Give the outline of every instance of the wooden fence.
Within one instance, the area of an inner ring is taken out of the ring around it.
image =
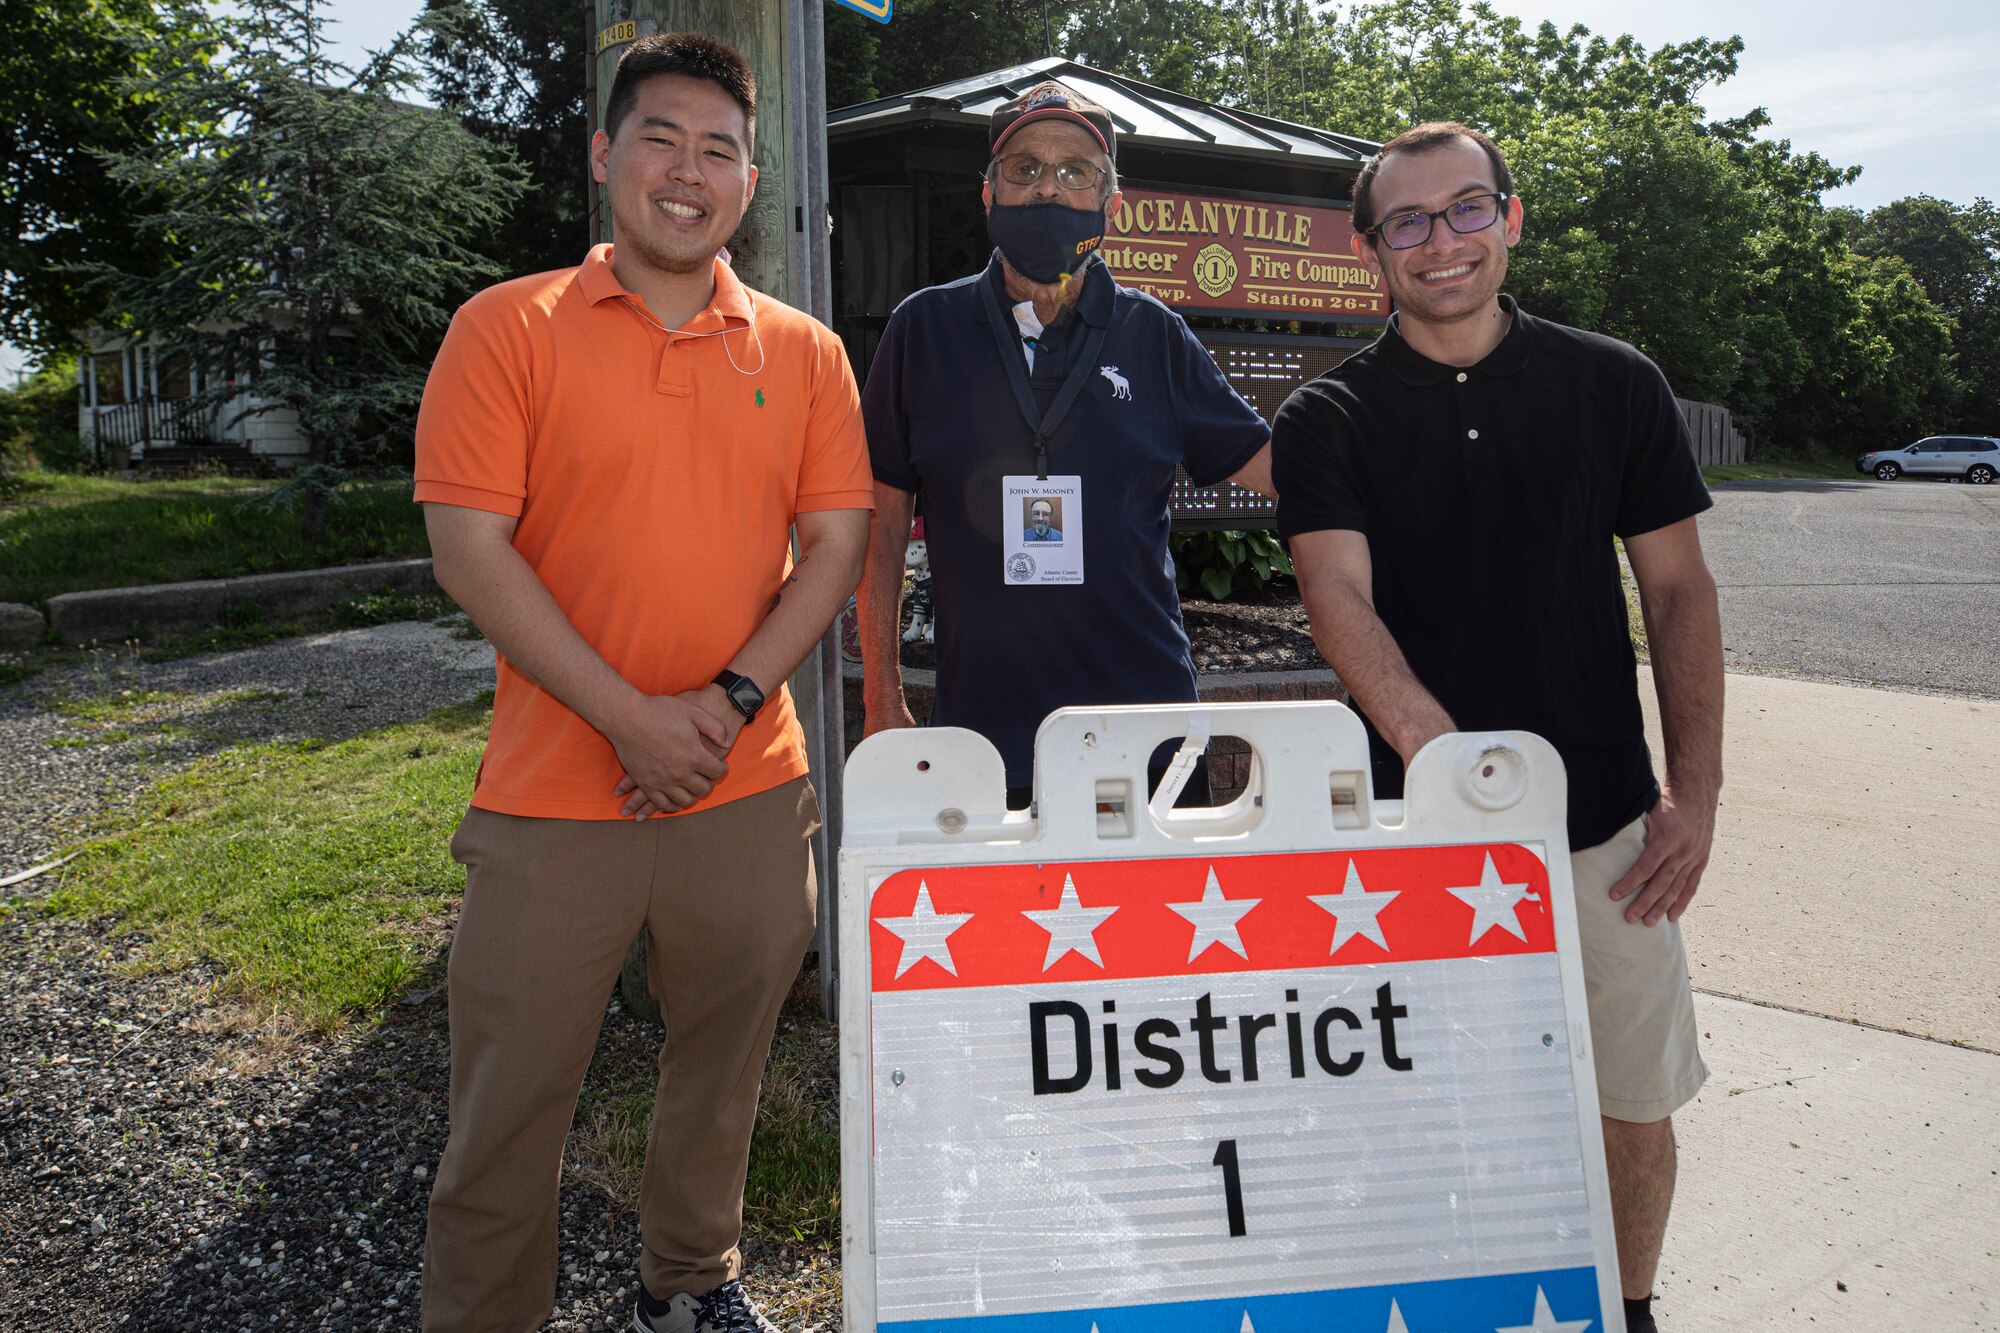
[[[1703,466],[1718,464],[1739,464],[1747,461],[1746,441],[1735,427],[1729,410],[1716,404],[1677,398],[1692,439],[1696,462]]]

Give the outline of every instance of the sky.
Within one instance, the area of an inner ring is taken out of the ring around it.
[[[1532,23],[1580,24],[1606,36],[1629,32],[1648,48],[1698,37],[1741,35],[1746,42],[1737,77],[1708,90],[1704,103],[1712,115],[1733,116],[1762,105],[1773,119],[1766,133],[1820,153],[1835,164],[1863,166],[1860,181],[1827,196],[1828,202],[1867,209],[1910,194],[1929,194],[1963,204],[2000,195],[2000,101],[1991,88],[2000,63],[2000,6],[1989,0],[1905,0],[1892,8],[1859,0],[1676,0],[1639,4],[1624,0],[1492,0],[1498,10]],[[421,9],[422,0],[329,0],[330,35],[345,59],[354,64],[365,49],[382,46]],[[19,350],[0,343],[0,384],[8,384],[28,362]],[[829,21],[868,22],[859,16],[831,15]]]
[[[1856,184],[1828,194],[1827,202],[1866,209],[1913,194],[1928,194],[1963,204],[2000,195],[2000,101],[1992,92],[1995,69],[2000,69],[2000,7],[1989,0],[1906,0],[1892,7],[1852,0],[1677,0],[1646,5],[1599,0],[1493,0],[1496,9],[1531,23],[1581,24],[1597,34],[1630,33],[1648,48],[1697,37],[1741,36],[1745,42],[1737,76],[1709,90],[1703,103],[1713,116],[1735,116],[1762,105],[1773,119],[1765,134],[1817,152],[1837,165],[1861,165],[1864,172]]]

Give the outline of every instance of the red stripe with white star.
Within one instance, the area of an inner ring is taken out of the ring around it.
[[[1536,854],[1517,844],[1361,851],[909,869],[885,879],[870,899],[871,977],[877,992],[1261,971],[1554,952],[1547,869]]]

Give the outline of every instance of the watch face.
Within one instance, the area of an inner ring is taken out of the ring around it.
[[[740,677],[725,690],[733,705],[747,720],[752,718],[761,706],[765,697],[760,689],[747,678]]]

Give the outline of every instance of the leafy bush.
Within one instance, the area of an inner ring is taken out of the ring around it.
[[[0,392],[0,499],[11,493],[19,471],[35,465],[69,470],[81,466],[86,457],[77,433],[75,362],[65,359],[50,362],[20,386]]]
[[[1270,531],[1225,530],[1182,533],[1170,537],[1170,548],[1175,563],[1177,588],[1184,596],[1199,590],[1215,601],[1225,601],[1240,593],[1262,594],[1276,578],[1291,578],[1295,572],[1290,558],[1278,536]]]

